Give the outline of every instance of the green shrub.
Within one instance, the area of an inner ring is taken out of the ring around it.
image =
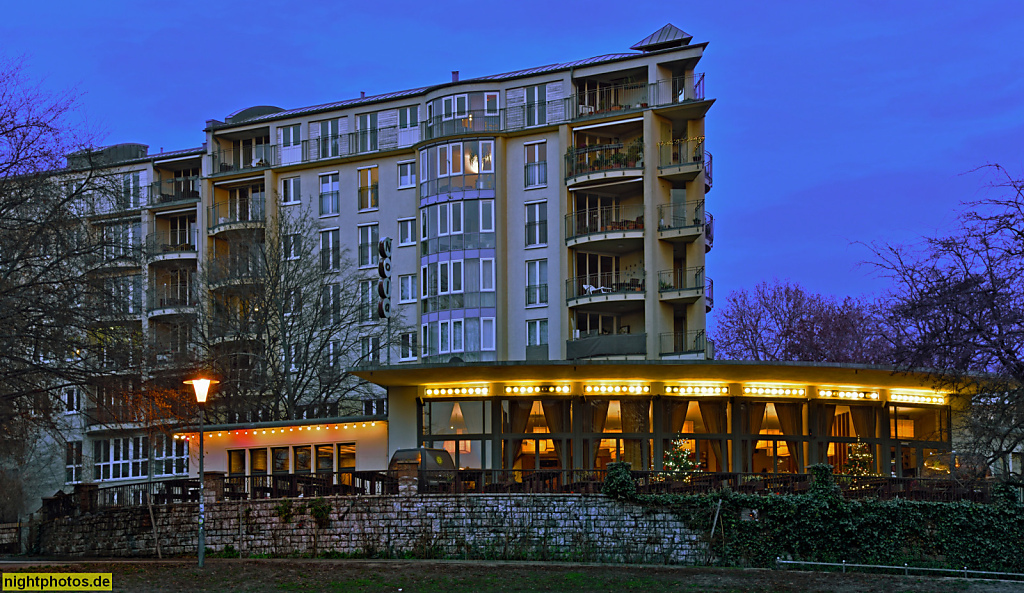
[[[623,500],[633,500],[636,496],[636,484],[632,476],[630,469],[630,464],[625,462],[618,462],[607,464],[607,474],[601,491],[606,495],[615,498]]]

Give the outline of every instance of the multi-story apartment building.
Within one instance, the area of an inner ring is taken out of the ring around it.
[[[711,106],[698,65],[706,45],[669,24],[624,52],[465,80],[455,71],[448,83],[296,109],[256,106],[207,123],[201,148],[151,155],[143,145],[119,145],[104,150],[105,174],[119,178],[118,196],[88,213],[113,246],[99,279],[111,299],[107,325],[144,338],[144,349],[108,348],[109,384],[75,399],[85,419],[67,447],[67,482],[120,480],[183,474],[189,469],[187,441],[144,429],[154,422],[126,402],[139,383],[157,384],[174,393],[197,358],[230,359],[227,382],[263,376],[278,357],[252,355],[253,328],[236,324],[259,307],[250,296],[268,275],[256,252],[297,260],[301,247],[338,278],[338,290],[356,290],[359,309],[357,342],[329,347],[343,365],[605,359],[650,360],[712,358],[704,317],[714,304],[704,256],[712,247],[713,221],[704,200],[711,187],[711,158],[704,139],[704,117]],[[220,429],[235,434],[255,421],[283,421],[291,428],[316,417],[385,420],[383,407],[373,402],[347,412],[319,390],[318,406],[264,416],[254,410],[215,417]],[[380,238],[392,237],[391,303],[397,334],[384,334],[375,315]],[[387,445],[347,443],[331,451],[331,464],[378,468],[386,463]],[[248,470],[268,467],[266,455],[246,458]],[[293,361],[292,345],[285,345],[279,363]],[[361,439],[381,439],[373,423]],[[293,454],[283,466],[309,466]],[[340,298],[326,287],[323,301]]]

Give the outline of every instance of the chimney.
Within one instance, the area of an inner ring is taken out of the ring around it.
[[[456,70],[455,71],[451,71],[452,77],[452,82],[458,82],[459,80],[459,72],[460,71]]]
[[[366,94],[365,91],[361,91],[361,98],[365,98]]]

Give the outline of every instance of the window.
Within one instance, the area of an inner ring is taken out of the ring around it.
[[[320,216],[327,216],[339,214],[339,173],[332,173],[319,176],[320,184],[319,209]]]
[[[464,349],[464,319],[455,319],[451,321],[451,352],[462,352]]]
[[[462,234],[463,230],[463,206],[462,202],[459,201],[450,203],[450,234]]]
[[[356,443],[340,443],[337,445],[338,471],[345,469],[354,469],[356,466]]]
[[[287,474],[290,470],[290,462],[289,447],[275,447],[271,449],[271,454],[273,473],[278,474]]]
[[[282,237],[282,255],[284,259],[291,260],[296,260],[300,258],[301,239],[301,235],[296,233],[297,234],[287,234]]]
[[[300,142],[300,127],[299,123],[294,125],[284,126],[280,128],[283,147],[298,146]]]
[[[121,192],[118,198],[117,205],[119,209],[132,209],[140,207],[141,187],[141,172],[133,172],[124,174],[121,181]]]
[[[399,235],[398,245],[403,246],[414,245],[416,241],[415,230],[415,221],[414,217],[409,219],[400,219],[398,222]]]
[[[399,276],[399,303],[404,303],[415,302],[416,298],[415,293],[416,278],[415,274]]]
[[[282,204],[295,204],[300,202],[301,198],[301,188],[300,177],[292,177],[282,179]]]
[[[249,449],[250,463],[250,475],[266,475],[268,472],[268,460],[267,449],[263,448]]]
[[[398,109],[399,121],[399,129],[415,128],[418,124],[418,105],[411,105],[413,106],[403,107]]]
[[[154,440],[153,458],[154,462],[154,476],[187,474],[189,460],[188,441],[181,439],[173,439],[165,435],[155,435]],[[264,456],[264,472],[266,466]]]
[[[339,340],[332,340],[328,342],[327,354],[326,358],[323,362],[323,373],[321,377],[321,383],[327,383],[336,380],[340,377],[341,363],[341,345]]]
[[[463,260],[452,260],[450,263],[450,293],[460,293],[464,292],[464,264]]]
[[[295,446],[293,450],[295,469],[295,473],[309,473],[312,469],[312,447],[307,445],[303,446]]]
[[[526,247],[546,245],[547,241],[547,213],[546,202],[539,202],[526,204]]]
[[[302,363],[302,350],[300,344],[291,344],[288,346],[287,357],[288,369],[292,372],[298,371]]]
[[[548,321],[545,319],[527,321],[527,346],[533,346],[546,345],[548,342]]]
[[[358,227],[359,242],[358,251],[358,264],[361,268],[376,266],[378,262],[378,251],[377,247],[378,239],[378,224],[372,224]]]
[[[525,187],[529,188],[546,186],[547,180],[546,142],[539,142],[525,145]]]
[[[416,165],[415,161],[410,161],[408,162],[398,163],[398,189],[415,187],[416,182]]]
[[[481,318],[481,350],[486,351],[495,351],[495,320],[492,316],[491,318]]]
[[[82,479],[83,455],[83,445],[82,441],[68,441],[66,444],[66,475],[65,479],[66,483],[79,483]]]
[[[232,475],[245,475],[245,450],[227,450],[228,458],[228,473]]]
[[[450,262],[438,262],[438,269],[439,287],[438,294],[448,294],[450,290],[450,274],[449,270],[450,266]]]
[[[96,440],[93,444],[94,480],[108,480],[147,476],[149,469],[149,437],[135,437],[133,438],[120,438]]]
[[[548,303],[547,286],[547,259],[527,261],[527,292],[526,305],[528,306]]]
[[[358,140],[358,152],[364,152],[374,151],[378,149],[377,132],[378,123],[377,113],[366,114],[358,115],[356,119],[356,129]]]
[[[450,211],[449,204],[443,203],[438,205],[438,236],[445,236],[449,234]]]
[[[494,258],[481,258],[480,263],[481,267],[480,276],[480,290],[486,292],[495,290]]]
[[[374,296],[376,292],[374,289],[375,282],[372,280],[360,280],[358,286],[359,305],[358,314],[358,321],[363,322],[374,321]]]
[[[526,87],[526,126],[546,125],[546,85],[538,85],[536,86]]]
[[[466,117],[467,113],[467,103],[468,105],[467,95],[461,95],[446,97],[442,100],[442,120],[448,120],[458,118]]]
[[[416,334],[414,332],[400,334],[400,360],[414,360],[416,357]]]
[[[368,210],[378,208],[378,169],[376,166],[357,170],[358,178],[358,206],[359,210]]]
[[[480,232],[494,232],[494,200],[480,200]]]
[[[337,325],[341,322],[341,286],[338,282],[326,285],[322,287],[322,319],[324,327],[329,327]]]
[[[499,99],[499,92],[484,92],[484,114],[489,116],[499,115],[499,109],[498,105]]]
[[[365,336],[360,339],[360,361],[378,364],[380,361],[380,339],[376,336]]]
[[[334,471],[334,446],[329,444],[327,445],[318,445],[315,447],[316,469],[317,473],[329,473]]]
[[[426,241],[430,235],[428,233],[428,211],[425,209],[421,211],[420,217],[421,223],[421,239]]]
[[[323,272],[340,271],[340,233],[338,229],[321,231],[320,236],[320,246],[321,268]]]
[[[324,158],[336,157],[340,155],[339,128],[339,119],[332,119],[318,122],[311,122],[311,138],[314,128],[318,132],[317,145],[317,158],[323,159]]]
[[[71,414],[80,412],[81,398],[81,392],[78,388],[70,387],[63,390],[62,398],[64,403],[65,413]]]

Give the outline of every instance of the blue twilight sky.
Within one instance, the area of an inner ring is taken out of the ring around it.
[[[980,197],[984,178],[965,172],[987,163],[1000,163],[1019,175],[1024,163],[1024,3],[987,1],[867,2],[804,1],[690,2],[405,2],[181,2],[6,2],[0,29],[0,57],[25,56],[29,74],[53,90],[75,88],[81,95],[81,117],[103,132],[103,143],[142,142],[153,152],[199,146],[205,121],[257,103],[291,108],[445,82],[456,69],[466,78],[623,51],[669,21],[694,36],[694,42],[710,42],[699,69],[706,73],[706,95],[718,99],[707,118],[708,149],[714,154],[714,187],[706,203],[716,218],[716,243],[707,263],[721,300],[732,290],[775,278],[797,280],[811,290],[843,296],[878,293],[886,284],[859,263],[870,255],[857,241],[904,241],[956,227],[953,211],[960,201]]]

